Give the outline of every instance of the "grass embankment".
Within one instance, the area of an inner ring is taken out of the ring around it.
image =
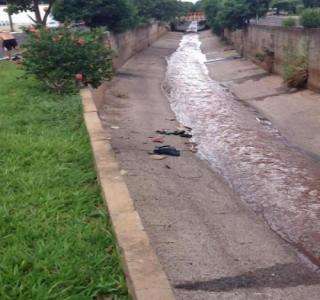
[[[40,88],[35,80],[28,78],[17,78],[23,75],[23,71],[17,69],[15,65],[7,63],[0,63],[0,255],[0,299],[73,299],[77,300],[90,299],[98,294],[110,295],[117,299],[127,299],[127,291],[115,244],[115,240],[106,216],[96,179],[89,142],[82,116],[80,97],[76,95],[70,96],[58,96],[50,94]]]

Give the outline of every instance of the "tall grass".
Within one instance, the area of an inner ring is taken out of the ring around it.
[[[91,299],[100,294],[109,295],[116,299],[127,299],[127,293],[124,276],[121,267],[113,234],[102,201],[96,179],[88,137],[83,123],[80,97],[76,95],[66,96],[57,96],[40,89],[36,81],[30,78],[25,78],[23,71],[17,69],[15,65],[1,62],[0,67],[0,255],[0,299],[42,299]]]

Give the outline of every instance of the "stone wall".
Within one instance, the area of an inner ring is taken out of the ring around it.
[[[282,73],[286,50],[289,46],[294,52],[299,53],[305,46],[309,65],[309,71],[308,88],[315,90],[320,91],[320,29],[305,29],[296,27],[294,28],[288,28],[272,26],[258,25],[250,25],[246,30],[238,30],[234,32],[225,31],[225,38],[234,45],[235,48],[243,55],[251,59],[269,71],[274,72],[281,75]],[[273,56],[269,63],[264,62],[258,60],[259,55],[267,53]]]

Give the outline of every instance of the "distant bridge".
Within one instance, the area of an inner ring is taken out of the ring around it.
[[[206,17],[204,13],[205,12],[192,12],[191,14],[191,12],[186,16],[181,18],[181,20],[188,21],[198,21],[198,22],[202,21],[206,21]]]

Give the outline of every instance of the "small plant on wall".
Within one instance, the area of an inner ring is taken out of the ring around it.
[[[81,32],[66,28],[53,29],[43,28],[37,29],[33,28],[28,30],[28,37],[26,42],[23,46],[25,50],[23,64],[28,74],[34,75],[39,80],[45,84],[48,88],[57,93],[63,93],[75,91],[79,85],[76,83],[90,84],[94,87],[98,87],[103,81],[111,79],[113,71],[112,66],[112,50],[106,47],[103,41],[103,37],[101,31]]]
[[[296,19],[292,17],[289,17],[287,18],[282,21],[282,26],[286,28],[289,28],[294,27],[298,24],[297,23]]]
[[[299,45],[298,50],[294,48],[292,44],[290,44],[284,48],[284,55],[283,74],[284,80],[288,87],[299,88],[304,88],[308,80],[308,42],[304,41]]]

